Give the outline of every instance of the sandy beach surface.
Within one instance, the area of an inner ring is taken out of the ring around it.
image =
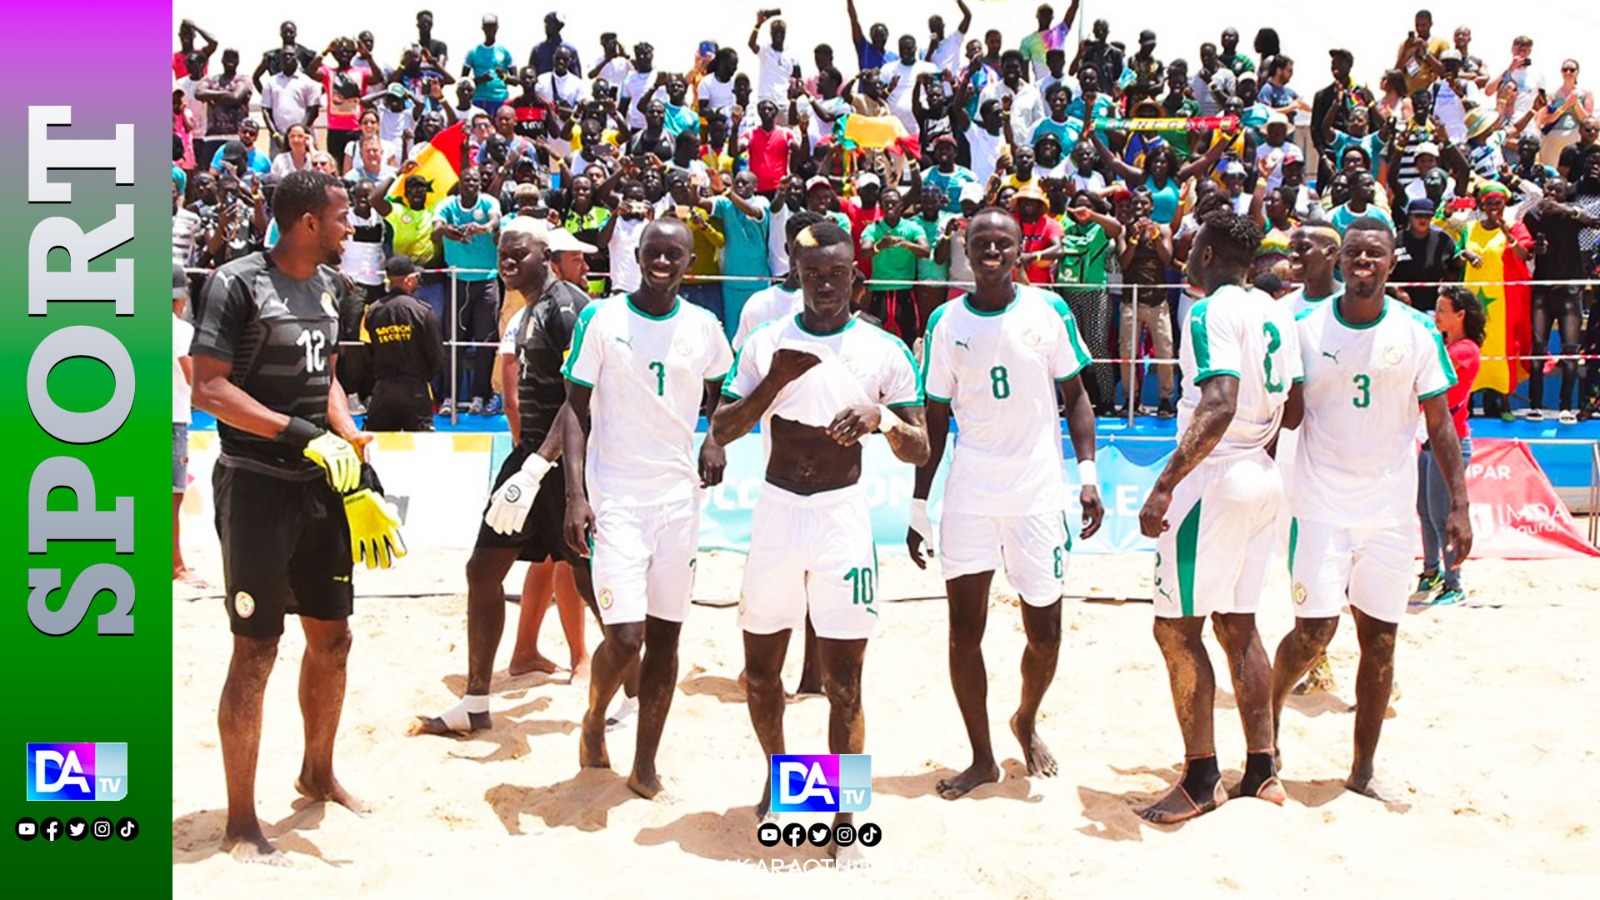
[[[221,602],[177,589],[174,659],[174,864],[176,896],[225,898],[606,896],[829,896],[1010,897],[1276,894],[1330,896],[1593,896],[1600,879],[1600,764],[1595,639],[1600,630],[1600,562],[1469,564],[1470,606],[1421,610],[1402,623],[1396,666],[1401,691],[1380,746],[1379,777],[1404,796],[1390,807],[1341,790],[1350,759],[1356,642],[1347,617],[1331,649],[1337,690],[1291,702],[1282,737],[1288,805],[1241,800],[1179,827],[1147,826],[1133,811],[1166,791],[1183,756],[1163,666],[1150,634],[1150,596],[1151,556],[1077,557],[1072,561],[1061,664],[1039,724],[1062,769],[1056,778],[1027,778],[1005,724],[1017,701],[1023,636],[1015,597],[998,581],[985,646],[990,676],[990,717],[1005,778],[953,803],[935,794],[934,783],[969,763],[969,749],[948,681],[943,583],[902,559],[883,559],[880,598],[919,598],[887,605],[886,634],[867,651],[864,695],[873,777],[872,808],[856,819],[883,829],[868,870],[830,871],[823,848],[760,847],[752,809],[767,773],[735,679],[743,661],[734,612],[743,557],[702,554],[696,595],[723,606],[695,606],[683,631],[679,684],[658,762],[671,799],[645,802],[625,787],[635,731],[613,733],[608,746],[617,771],[578,771],[577,731],[587,695],[561,675],[507,676],[517,609],[511,606],[493,688],[494,728],[468,740],[406,736],[415,715],[445,710],[465,688],[464,552],[414,553],[392,572],[358,572],[354,647],[336,761],[344,784],[376,808],[369,817],[302,801],[292,788],[303,744],[295,689],[303,640],[291,621],[267,695],[256,807],[269,835],[293,860],[289,869],[242,866],[221,850],[225,794],[215,721],[230,642]],[[812,697],[787,706],[789,752],[826,753],[826,700]],[[1230,692],[1219,690],[1218,752],[1229,784],[1238,778],[1245,752]],[[1292,623],[1282,575],[1269,588],[1261,628],[1269,653]],[[541,650],[562,663],[568,652],[552,609]],[[199,573],[220,585],[218,558],[198,555]],[[791,689],[801,661],[798,639],[786,665]],[[1221,650],[1208,638],[1221,685],[1227,683]]]

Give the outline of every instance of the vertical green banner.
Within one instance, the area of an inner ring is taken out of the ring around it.
[[[11,708],[0,723],[0,801],[7,819],[0,843],[9,896],[91,896],[90,892],[135,889],[140,896],[170,894],[172,749],[169,421],[171,405],[170,101],[161,88],[169,7],[103,0],[15,8],[17,71],[29,74],[0,97],[0,122],[6,165],[0,168],[0,386],[0,459],[0,578],[10,599],[0,617],[0,660]],[[57,33],[70,22],[73,64],[64,64],[59,44],[42,36]]]

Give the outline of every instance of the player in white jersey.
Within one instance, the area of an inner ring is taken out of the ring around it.
[[[1324,222],[1303,224],[1291,230],[1289,253],[1293,281],[1301,285],[1279,301],[1288,304],[1294,315],[1339,296],[1344,288],[1335,276],[1342,237],[1336,228]],[[1275,457],[1284,485],[1286,498],[1290,494],[1298,442],[1298,429],[1284,427],[1280,432]],[[1297,693],[1328,692],[1337,689],[1331,667],[1324,653],[1314,664],[1303,683],[1297,689]],[[1287,560],[1293,515],[1286,501],[1281,505],[1276,529],[1278,548]]]
[[[1214,733],[1215,675],[1201,637],[1208,614],[1226,655],[1246,740],[1247,760],[1235,796],[1253,796],[1281,805],[1286,795],[1275,774],[1270,697],[1271,669],[1254,622],[1274,545],[1274,526],[1284,489],[1268,447],[1276,437],[1291,387],[1300,375],[1300,359],[1289,309],[1265,293],[1245,287],[1262,233],[1249,219],[1224,209],[1205,216],[1186,263],[1187,279],[1206,293],[1191,309],[1179,363],[1186,381],[1199,389],[1185,392],[1178,409],[1179,443],[1141,510],[1141,533],[1157,539],[1154,634],[1166,663],[1186,757],[1185,772],[1169,794],[1140,813],[1146,820],[1169,825],[1209,812],[1227,799],[1216,757]]]
[[[798,314],[803,308],[803,298],[797,269],[790,267],[783,281],[763,289],[750,296],[740,312],[739,322],[732,344],[736,353],[742,348],[753,331],[770,322]],[[797,690],[799,694],[821,694],[821,678],[817,660],[816,632],[808,615],[806,623],[803,665]],[[823,215],[807,210],[800,210],[789,217],[785,224],[785,249],[788,257],[792,259],[795,237],[805,229],[824,220]],[[741,688],[748,691],[747,673],[741,671],[737,681]]]
[[[1347,289],[1341,297],[1304,313],[1297,321],[1304,370],[1303,411],[1291,505],[1295,518],[1289,563],[1297,625],[1276,649],[1272,683],[1275,733],[1289,692],[1331,640],[1346,602],[1354,616],[1361,653],[1356,683],[1355,752],[1347,789],[1380,799],[1387,799],[1374,780],[1374,756],[1391,691],[1396,628],[1407,607],[1416,533],[1416,425],[1420,403],[1434,457],[1446,481],[1451,504],[1445,531],[1452,559],[1466,558],[1472,541],[1462,460],[1445,394],[1456,378],[1438,331],[1428,317],[1384,295],[1384,286],[1395,259],[1394,235],[1385,221],[1363,216],[1347,229],[1339,258]],[[1287,422],[1295,422],[1300,404],[1292,401]]]
[[[1025,638],[1020,705],[1010,721],[1030,776],[1056,775],[1057,763],[1035,731],[1037,711],[1056,671],[1060,645],[1062,585],[1070,547],[1058,402],[1064,397],[1082,487],[1083,537],[1090,537],[1102,523],[1103,507],[1094,470],[1096,440],[1094,413],[1077,374],[1091,361],[1073,316],[1060,296],[1039,288],[1015,283],[1012,276],[1021,250],[1021,233],[1013,216],[992,207],[971,218],[964,243],[974,271],[975,291],[940,305],[930,316],[924,341],[924,374],[931,456],[916,472],[907,544],[913,562],[925,568],[923,545],[932,543],[926,503],[945,448],[952,413],[960,426],[944,494],[938,549],[947,590],[950,620],[949,657],[951,680],[973,750],[972,766],[935,786],[941,796],[952,800],[999,778],[987,715],[987,676],[982,648],[993,573],[1001,567],[1021,597]]]
[[[1325,223],[1309,223],[1295,227],[1290,234],[1289,256],[1293,281],[1299,284],[1298,288],[1281,298],[1282,302],[1288,303],[1294,315],[1338,296],[1344,289],[1335,276],[1335,272],[1341,238],[1337,229]]]
[[[830,706],[829,750],[841,754],[863,753],[865,728],[861,700],[861,673],[868,638],[878,630],[876,549],[861,475],[862,439],[873,431],[883,431],[896,458],[917,466],[927,460],[928,446],[916,366],[902,341],[851,315],[855,249],[847,230],[823,221],[798,234],[791,260],[802,281],[804,311],[756,330],[740,352],[712,428],[714,439],[724,444],[748,433],[759,421],[767,454],[766,482],[753,514],[749,551],[741,592],[739,621],[744,634],[749,712],[767,761],[757,816],[765,819],[770,809],[770,757],[784,753],[782,667],[791,632],[810,616],[816,630],[823,683]],[[851,813],[838,813],[834,824],[850,823]]]
[[[708,436],[695,460],[695,426],[705,389],[717,394],[733,356],[714,315],[679,298],[677,290],[693,258],[691,233],[681,221],[666,217],[645,227],[636,253],[643,279],[639,290],[591,304],[580,314],[563,374],[569,383],[563,435],[568,503],[565,537],[571,546],[591,555],[592,582],[606,636],[593,656],[589,705],[582,727],[580,765],[610,767],[604,741],[605,709],[639,651],[639,728],[630,788],[648,799],[661,790],[654,759],[677,680],[677,639],[690,602],[697,545],[700,489],[721,482],[725,460],[722,447]]]

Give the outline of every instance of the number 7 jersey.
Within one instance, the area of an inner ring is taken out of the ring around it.
[[[733,355],[719,323],[712,314],[677,297],[670,313],[657,317],[636,309],[628,295],[616,295],[590,304],[580,313],[562,375],[570,381],[592,389],[590,438],[587,445],[586,480],[591,503],[630,507],[657,505],[691,499],[700,483],[695,453],[695,430],[706,381],[720,381],[727,375]]]
[[[1456,380],[1439,333],[1427,316],[1392,299],[1386,299],[1381,316],[1370,324],[1355,326],[1344,322],[1335,299],[1303,312],[1296,322],[1305,375],[1305,417],[1300,433],[1290,500],[1295,517],[1335,525],[1386,527],[1415,521],[1418,402],[1444,393]]]
[[[1180,366],[1186,383],[1195,387],[1184,391],[1178,407],[1178,435],[1187,430],[1201,396],[1200,385],[1216,376],[1233,376],[1239,380],[1236,414],[1220,442],[1206,459],[1212,461],[1235,459],[1266,448],[1277,432],[1290,388],[1301,376],[1301,355],[1291,307],[1263,292],[1231,284],[1196,302],[1190,311],[1180,355]]]

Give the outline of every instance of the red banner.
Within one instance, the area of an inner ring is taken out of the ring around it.
[[[1600,557],[1600,551],[1590,545],[1524,442],[1504,439],[1474,439],[1472,456],[1466,473],[1473,538],[1473,558],[1529,559]]]

